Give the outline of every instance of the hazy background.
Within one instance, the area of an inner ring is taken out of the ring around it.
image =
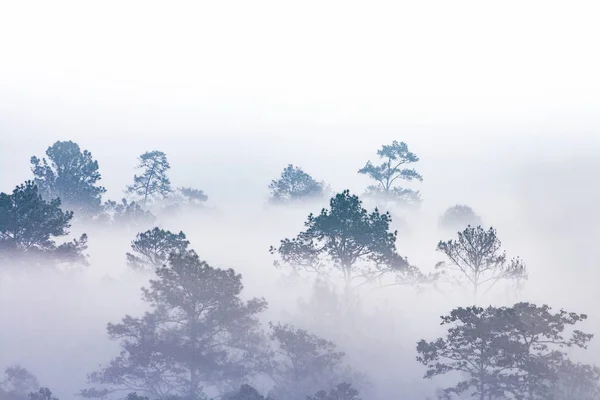
[[[340,1],[86,2],[1,2],[0,7],[0,191],[9,191],[30,176],[29,157],[42,154],[56,140],[75,140],[98,160],[107,198],[118,199],[132,178],[138,154],[158,148],[169,156],[173,184],[202,188],[223,215],[220,220],[161,221],[169,229],[185,231],[201,256],[217,266],[231,266],[242,272],[250,295],[265,295],[272,305],[269,317],[278,318],[282,309],[293,307],[297,298],[278,285],[279,272],[273,269],[266,249],[283,237],[296,234],[309,210],[294,210],[283,216],[265,208],[269,182],[290,162],[338,190],[348,188],[360,194],[370,182],[356,173],[382,144],[402,140],[422,159],[416,166],[425,182],[410,187],[421,189],[424,201],[421,212],[409,218],[410,232],[401,233],[400,252],[426,271],[440,258],[434,251],[438,239],[437,216],[454,203],[467,203],[496,228],[509,254],[522,256],[531,271],[525,298],[590,314],[590,327],[600,327],[600,313],[596,312],[600,229],[598,175],[600,168],[600,55],[597,50],[599,4],[595,2],[507,1],[494,3],[477,1],[365,2]],[[125,232],[121,237],[90,236],[91,267],[87,271],[58,276],[45,271],[38,276],[4,277],[0,282],[0,367],[17,361],[27,367],[64,399],[80,388],[87,372],[110,359],[104,324],[142,309],[138,289],[145,279],[124,273],[124,255],[132,236]],[[439,313],[451,309],[434,296],[407,301],[400,294],[390,294],[391,309],[380,314],[399,319],[397,332],[383,331],[378,339],[406,335],[405,348],[377,353],[371,345],[373,364],[361,357],[368,370],[379,364],[381,382],[402,381],[416,387],[424,370],[413,360],[416,339],[436,334]],[[585,357],[600,361],[600,347],[595,342]],[[391,364],[381,362],[384,352]]]

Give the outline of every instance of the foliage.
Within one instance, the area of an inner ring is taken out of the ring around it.
[[[457,204],[447,209],[439,219],[439,224],[442,228],[463,230],[466,226],[478,226],[482,224],[482,220],[472,209],[472,208],[466,205]]]
[[[131,247],[134,253],[126,253],[127,263],[131,268],[139,270],[148,270],[153,271],[157,268],[166,264],[169,258],[172,253],[183,253],[187,251],[190,243],[186,238],[186,235],[182,232],[175,234],[169,231],[155,227],[154,229],[137,234],[135,240],[131,242]]]
[[[556,394],[556,400],[596,400],[600,398],[600,368],[595,366],[572,362],[569,360],[565,360],[559,367],[558,374],[558,380],[554,386],[552,392]]]
[[[217,269],[200,260],[194,251],[183,253],[172,253],[168,265],[156,269],[156,279],[150,281],[150,288],[143,288],[143,298],[152,309],[139,319],[127,315],[119,324],[108,324],[108,332],[111,339],[120,341],[121,353],[102,369],[89,375],[90,383],[106,386],[106,390],[88,390],[81,393],[89,397],[100,396],[119,390],[135,391],[158,398],[163,398],[169,395],[188,396],[199,396],[207,385],[214,387],[226,381],[236,381],[256,371],[259,361],[256,355],[263,344],[263,338],[256,315],[266,309],[266,301],[255,298],[244,302],[239,297],[243,287],[240,275],[231,269],[225,270]]]
[[[278,204],[309,200],[323,197],[325,184],[317,181],[299,167],[289,164],[283,171],[280,178],[272,181],[269,185],[269,189],[271,189],[270,200],[273,203]]]
[[[279,400],[303,400],[317,387],[331,387],[333,383],[348,377],[351,373],[342,363],[344,353],[337,350],[336,345],[332,342],[289,325],[275,324],[270,323],[270,339],[276,344],[275,349],[273,371],[271,375],[276,384],[271,396]]]
[[[75,211],[77,215],[95,215],[101,211],[101,195],[107,191],[104,187],[96,185],[102,176],[98,171],[99,167],[97,161],[93,160],[92,155],[87,149],[82,152],[78,144],[72,141],[57,141],[45,151],[48,159],[44,158],[31,157],[32,171],[35,177],[34,181],[44,199],[49,200],[60,198],[64,206]]]
[[[119,227],[138,227],[152,224],[156,218],[152,213],[146,210],[138,203],[134,201],[128,202],[127,199],[123,198],[120,203],[110,200],[104,203],[104,221]]]
[[[422,340],[417,344],[418,361],[427,366],[426,379],[453,372],[461,372],[464,379],[455,385],[444,389],[441,397],[450,398],[468,395],[482,399],[489,398],[516,399],[551,399],[560,377],[561,369],[569,363],[567,356],[561,349],[567,347],[586,347],[593,336],[576,330],[569,333],[564,330],[586,319],[586,315],[560,311],[554,314],[547,305],[540,306],[521,302],[511,307],[489,308],[472,307],[455,309],[447,316],[442,316],[442,325],[449,325],[446,337],[430,342]]]
[[[29,396],[30,400],[58,400],[58,398],[53,396],[52,392],[47,388],[40,388],[39,391],[30,393]]]
[[[226,400],[265,400],[265,397],[260,394],[255,388],[247,384],[242,384],[238,390],[223,397]]]
[[[4,391],[18,395],[26,395],[31,392],[39,389],[40,387],[38,380],[35,376],[26,369],[19,365],[14,365],[5,369],[4,374],[4,378],[2,382],[0,382],[0,386]]]
[[[319,391],[313,396],[307,397],[307,400],[361,400],[359,393],[350,383],[345,382],[338,384],[336,388],[331,389],[328,393],[323,390]]]
[[[126,191],[141,198],[143,205],[146,205],[149,199],[160,197],[164,198],[170,195],[172,192],[170,181],[166,173],[170,169],[170,165],[164,152],[158,151],[146,152],[139,157],[139,163],[136,168],[144,170],[141,176],[134,175],[134,183],[127,187]]]
[[[184,211],[188,212],[194,210],[202,209],[204,207],[204,203],[208,200],[208,196],[201,190],[188,187],[179,187],[170,198],[169,204],[166,205],[163,210],[168,215],[174,215]]]
[[[436,267],[448,281],[454,284],[473,296],[475,304],[484,296],[501,280],[514,280],[518,281],[527,279],[527,271],[525,266],[519,258],[507,260],[506,252],[501,251],[501,242],[498,238],[494,227],[486,231],[481,226],[473,227],[469,226],[463,231],[458,233],[458,239],[438,243],[437,250],[447,256],[448,262],[439,262]]]
[[[356,280],[372,282],[388,274],[395,274],[401,282],[413,281],[422,279],[421,274],[396,252],[396,244],[397,232],[390,232],[389,227],[391,220],[389,213],[382,214],[376,209],[369,214],[362,206],[362,201],[357,197],[346,190],[330,200],[330,210],[324,209],[316,216],[311,213],[305,223],[306,230],[299,233],[296,238],[281,240],[279,248],[270,247],[271,254],[278,254],[283,262],[294,268],[307,270],[321,276],[328,276],[332,269],[328,267],[332,263],[333,269],[342,273],[348,287]]]
[[[79,239],[57,245],[53,238],[68,235],[73,212],[61,210],[61,199],[46,201],[39,195],[37,186],[32,181],[28,181],[13,190],[12,194],[0,193],[0,255],[7,257],[13,262],[19,260],[32,264],[51,263],[86,263],[86,257],[83,253],[87,247],[87,237],[84,233]]]
[[[392,145],[383,145],[381,149],[377,151],[377,155],[382,161],[380,165],[375,165],[369,160],[364,167],[358,170],[358,173],[366,175],[378,183],[367,188],[367,194],[386,201],[393,200],[399,203],[406,204],[418,204],[420,201],[420,195],[418,191],[414,191],[410,189],[395,186],[395,182],[399,180],[411,181],[415,180],[422,181],[422,177],[415,169],[405,168],[404,165],[415,163],[419,161],[418,156],[408,150],[408,146],[403,142],[393,141]]]

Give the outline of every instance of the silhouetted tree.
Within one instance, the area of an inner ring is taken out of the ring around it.
[[[455,309],[447,316],[442,316],[442,325],[449,325],[446,337],[430,342],[422,340],[417,344],[418,361],[427,366],[426,379],[452,372],[461,372],[464,379],[455,385],[444,389],[440,397],[449,399],[454,397],[462,398],[466,395],[484,400],[491,398],[514,399],[553,399],[562,368],[569,362],[566,354],[560,349],[566,347],[586,347],[593,336],[576,330],[569,333],[564,330],[586,319],[586,315],[560,311],[554,314],[547,305],[539,306],[529,303],[518,303],[511,307],[487,308],[472,307]]]
[[[262,299],[241,300],[239,296],[243,288],[240,275],[231,269],[225,270],[217,269],[200,260],[193,251],[183,253],[173,253],[168,264],[156,270],[156,279],[150,281],[150,288],[143,288],[143,298],[150,306],[150,311],[140,318],[126,316],[120,324],[108,324],[108,335],[114,340],[120,340],[121,353],[105,367],[89,376],[90,383],[108,386],[106,390],[86,390],[81,393],[89,397],[105,395],[113,391],[124,390],[134,390],[154,397],[163,398],[170,395],[187,396],[201,396],[203,387],[214,387],[225,381],[242,379],[256,371],[259,351],[265,342],[256,316],[266,308],[266,302]]]
[[[62,203],[66,208],[75,211],[76,215],[97,215],[101,210],[101,195],[107,191],[104,187],[96,185],[101,178],[97,161],[93,160],[92,155],[87,149],[82,152],[78,144],[72,141],[57,141],[45,151],[48,159],[44,158],[31,157],[32,171],[34,175],[34,180],[39,189],[40,193],[45,200],[60,198]]]
[[[129,227],[131,228],[150,225],[156,220],[155,216],[150,212],[146,210],[138,203],[134,201],[128,202],[124,197],[120,203],[110,200],[104,203],[103,223],[104,222],[120,227]]]
[[[336,345],[332,342],[319,337],[304,330],[285,324],[270,324],[271,331],[270,338],[275,344],[275,349],[273,371],[271,375],[276,384],[271,395],[278,400],[304,400],[316,388],[332,388],[336,383],[349,377],[352,373],[342,362],[345,353],[337,350]]]
[[[181,187],[176,190],[170,198],[169,204],[165,206],[163,211],[170,215],[201,209],[204,207],[204,203],[208,200],[208,196],[201,190],[188,187]]]
[[[351,195],[347,190],[338,194],[330,200],[330,210],[324,209],[316,216],[311,213],[305,223],[306,230],[299,233],[296,238],[282,240],[278,248],[271,246],[270,250],[271,254],[278,254],[283,262],[297,269],[302,269],[316,273],[321,276],[327,276],[331,271],[331,267],[341,273],[345,280],[347,289],[351,287],[355,281],[372,282],[388,274],[395,274],[399,282],[417,282],[424,278],[415,267],[410,266],[406,260],[397,253],[395,244],[398,232],[390,232],[389,227],[391,220],[389,213],[382,214],[376,209],[370,213],[362,207],[362,203],[356,195]]]
[[[439,226],[445,229],[459,230],[461,231],[468,226],[478,226],[482,224],[482,220],[469,206],[457,204],[447,209],[439,219]]]
[[[131,242],[131,247],[135,254],[130,253],[126,253],[127,262],[130,267],[140,270],[153,270],[166,264],[171,253],[183,253],[188,250],[190,242],[186,239],[186,235],[182,232],[175,234],[169,231],[156,227],[151,230],[137,234],[135,240]]]
[[[323,182],[318,182],[300,168],[290,164],[283,170],[280,178],[271,182],[269,186],[271,190],[270,201],[277,204],[294,202],[314,199],[323,197],[325,185]]]
[[[506,252],[501,250],[501,242],[498,238],[494,227],[486,231],[481,226],[473,227],[469,226],[463,231],[458,233],[458,239],[438,242],[437,251],[444,253],[448,257],[448,262],[441,261],[435,266],[447,280],[472,295],[475,304],[484,296],[501,280],[514,280],[518,281],[527,279],[527,271],[525,266],[519,258],[507,259]]]
[[[26,369],[19,365],[14,365],[5,369],[4,374],[4,379],[0,382],[0,386],[6,393],[24,397],[33,391],[37,391],[40,387],[38,380],[35,376]]]
[[[255,388],[247,384],[243,384],[238,390],[232,393],[226,394],[228,395],[223,396],[224,400],[265,400],[265,397],[260,394]]]
[[[390,200],[401,203],[408,204],[420,203],[420,195],[418,191],[414,191],[410,189],[395,186],[395,182],[399,180],[411,181],[414,180],[423,181],[422,176],[414,169],[404,168],[405,165],[418,162],[419,158],[413,153],[409,151],[407,145],[403,142],[393,141],[392,145],[383,145],[381,149],[377,151],[377,155],[382,160],[380,165],[375,165],[369,160],[365,166],[358,171],[359,174],[367,175],[378,183],[367,188],[367,194],[385,200]]]
[[[47,388],[40,388],[37,392],[33,392],[29,394],[29,396],[30,400],[58,400],[58,398],[53,396],[52,392]]]
[[[0,193],[0,257],[4,256],[12,262],[19,260],[34,264],[47,263],[86,263],[86,257],[83,253],[87,247],[87,237],[84,233],[78,240],[56,245],[54,238],[67,235],[73,215],[72,211],[62,211],[60,199],[46,201],[39,195],[37,186],[32,181],[28,181],[24,184],[17,186],[11,194]]]
[[[318,392],[313,396],[307,397],[307,400],[361,400],[359,393],[351,384],[344,382],[339,384],[328,392],[322,390]]]
[[[127,186],[127,192],[134,194],[140,197],[145,206],[147,203],[148,199],[156,197],[167,198],[172,192],[170,181],[166,173],[170,169],[170,165],[164,152],[158,151],[152,151],[142,154],[139,158],[139,164],[136,168],[144,170],[141,176],[135,175],[133,185]]]

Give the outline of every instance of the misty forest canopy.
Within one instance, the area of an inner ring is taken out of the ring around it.
[[[409,264],[406,259],[399,255],[396,248],[397,231],[390,231],[391,217],[389,213],[381,213],[376,209],[370,213],[362,206],[362,201],[347,190],[330,199],[330,209],[323,209],[318,215],[310,214],[305,223],[306,229],[293,238],[282,239],[278,248],[271,246],[270,252],[279,256],[282,262],[297,270],[301,270],[313,273],[321,277],[328,277],[333,272],[339,272],[344,279],[347,287],[378,280],[386,275],[394,275],[398,281],[410,281],[422,279],[420,272]],[[278,259],[275,265],[281,265]]]
[[[82,152],[78,144],[71,141],[58,141],[46,150],[47,159],[43,158],[31,157],[32,170],[34,177],[34,181],[44,199],[49,200],[59,198],[64,206],[82,215],[94,215],[100,211],[102,194],[106,192],[105,188],[97,184],[101,178],[98,162],[93,159],[90,151],[86,150]]]
[[[270,202],[278,204],[296,202],[306,200],[312,200],[324,197],[325,184],[317,181],[299,167],[289,164],[283,171],[280,178],[272,181],[268,188],[271,190]]]
[[[86,263],[85,253],[88,235],[82,234],[78,240],[67,241],[57,245],[55,239],[68,235],[73,212],[67,211],[62,211],[60,199],[46,200],[40,195],[37,187],[32,181],[28,181],[16,187],[12,194],[0,193],[0,257],[12,261],[20,261],[35,265],[54,264],[66,262],[75,263]]]
[[[410,362],[423,369],[425,381],[434,380],[439,399],[590,400],[600,398],[600,368],[579,362],[569,349],[585,350],[593,335],[576,329],[588,316],[526,302],[479,307],[502,289],[516,298],[529,273],[520,257],[508,258],[495,229],[482,227],[482,220],[468,205],[452,205],[438,220],[439,233],[457,235],[453,239],[431,243],[430,250],[444,257],[429,274],[410,264],[398,250],[398,232],[392,229],[388,206],[421,203],[420,192],[400,186],[400,182],[422,181],[422,176],[410,166],[420,160],[402,141],[380,147],[378,163],[369,161],[358,172],[374,181],[364,195],[375,199],[380,208],[367,209],[360,197],[345,189],[330,195],[330,188],[291,163],[265,189],[265,200],[287,212],[294,208],[285,206],[300,203],[322,210],[308,215],[301,230],[268,249],[278,267],[286,267],[313,284],[308,302],[299,301],[295,312],[282,321],[267,319],[267,300],[245,293],[241,273],[212,266],[197,255],[184,232],[170,226],[172,215],[199,216],[209,198],[202,190],[188,186],[173,186],[169,175],[171,166],[165,153],[156,149],[140,155],[133,180],[120,201],[105,199],[97,160],[73,141],[58,141],[47,149],[45,158],[31,157],[33,178],[0,195],[0,272],[13,271],[10,267],[88,265],[87,234],[79,232],[79,222],[85,222],[91,237],[105,229],[113,239],[111,250],[123,245],[122,268],[135,270],[147,281],[141,291],[146,310],[130,316],[128,305],[124,303],[121,321],[108,323],[107,334],[120,350],[97,362],[103,364],[88,375],[88,387],[80,391],[84,397],[120,400],[339,400],[384,399],[371,384],[379,378],[361,357],[377,347],[375,342],[387,335],[401,337],[397,343],[406,351],[404,329],[383,307],[376,310],[383,329],[368,322],[376,320],[358,307],[365,291],[383,293],[382,286],[400,291],[404,285],[420,288],[424,305],[432,293],[464,293],[466,300],[460,306],[447,304],[448,315],[441,316],[444,333],[436,339],[412,340]],[[24,367],[14,365],[7,368],[0,384],[0,400],[56,400],[52,392]],[[412,366],[390,373],[392,377],[402,377]],[[426,313],[418,305],[406,304],[406,309]],[[241,251],[237,243],[231,243],[231,251]],[[328,207],[321,208],[321,201],[329,197]],[[71,238],[72,223],[79,238]],[[124,231],[130,243],[119,241]],[[352,357],[348,349],[360,350]],[[393,354],[405,358],[405,351]]]
[[[366,195],[380,200],[386,202],[391,202],[403,205],[417,205],[421,202],[420,193],[411,189],[398,186],[398,181],[423,181],[422,176],[413,168],[407,168],[406,165],[415,163],[419,161],[419,157],[408,149],[407,143],[394,141],[389,145],[384,145],[377,152],[377,156],[381,160],[377,165],[368,160],[365,166],[358,170],[359,174],[366,175],[377,183],[375,185],[371,185],[367,188]]]

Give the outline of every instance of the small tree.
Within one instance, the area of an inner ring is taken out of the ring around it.
[[[322,390],[318,392],[313,396],[307,397],[307,400],[361,400],[359,393],[352,385],[346,382],[344,382],[339,384],[328,392]]]
[[[130,253],[126,253],[127,263],[131,268],[141,270],[154,270],[166,264],[171,254],[176,253],[185,253],[188,249],[190,242],[186,239],[186,235],[182,232],[175,234],[169,231],[156,227],[151,230],[137,234],[135,240],[131,242],[131,247],[135,254]]]
[[[448,262],[439,262],[436,267],[448,281],[456,285],[473,296],[474,303],[484,296],[501,280],[514,280],[518,281],[527,279],[527,271],[525,266],[519,258],[508,260],[505,251],[501,251],[501,243],[497,236],[494,227],[486,231],[481,226],[473,227],[469,226],[463,231],[458,233],[458,240],[440,241],[436,250],[443,253],[448,257]]]
[[[15,365],[5,369],[4,374],[4,378],[0,385],[6,392],[24,396],[31,392],[36,391],[41,387],[36,377],[26,369],[19,365]]]
[[[323,197],[325,185],[323,182],[318,182],[305,172],[299,167],[289,164],[283,171],[280,178],[271,182],[269,186],[271,190],[270,201],[277,204],[288,203],[300,201],[310,200]]]
[[[287,324],[283,325],[279,324],[270,324],[271,331],[270,336],[275,345],[274,363],[272,377],[276,384],[271,396],[279,400],[303,400],[316,388],[328,388],[333,387],[335,383],[348,378],[351,374],[350,370],[342,364],[344,353],[337,350],[336,345],[332,342],[319,337],[304,330],[296,328]]]
[[[283,262],[294,268],[307,270],[321,276],[328,276],[332,269],[340,272],[345,280],[347,290],[358,280],[362,283],[375,281],[387,274],[395,274],[401,282],[414,282],[422,279],[422,275],[396,252],[396,243],[397,233],[389,230],[391,219],[389,213],[382,214],[376,209],[369,214],[362,206],[360,199],[347,190],[330,199],[330,210],[324,209],[316,216],[311,213],[305,223],[306,230],[293,239],[282,239],[279,248],[270,247],[271,254],[278,254]]]
[[[12,262],[20,260],[35,264],[48,263],[86,263],[86,257],[83,253],[87,247],[87,235],[83,234],[78,240],[56,245],[54,238],[68,235],[73,212],[61,210],[61,199],[46,201],[39,195],[37,186],[28,180],[25,184],[17,186],[11,194],[0,193],[0,256],[4,256]]]
[[[457,204],[447,209],[439,219],[439,226],[445,229],[459,230],[461,231],[468,226],[477,226],[482,225],[481,217],[476,214],[470,206]]]
[[[142,154],[139,158],[139,164],[136,168],[144,170],[141,176],[135,175],[133,184],[127,187],[127,192],[138,196],[142,199],[143,205],[147,204],[148,199],[155,197],[167,198],[172,192],[170,181],[166,173],[170,169],[170,165],[164,152],[158,151],[152,151]]]
[[[377,185],[372,185],[367,188],[367,194],[386,200],[393,200],[400,203],[409,204],[420,203],[420,194],[410,189],[395,186],[396,181],[400,180],[411,181],[415,180],[422,181],[422,176],[414,169],[405,168],[406,165],[418,162],[419,158],[413,153],[409,151],[407,145],[403,142],[393,141],[392,145],[383,145],[381,149],[377,151],[377,155],[383,161],[378,165],[374,165],[370,160],[357,173],[366,175],[377,182]]]
[[[560,370],[569,363],[566,353],[560,350],[565,347],[586,347],[592,336],[576,330],[565,332],[567,328],[587,319],[585,315],[561,311],[553,314],[549,306],[539,306],[528,303],[518,303],[513,306],[499,308],[489,307],[485,309],[478,307],[459,308],[452,311],[450,315],[442,317],[442,325],[449,325],[446,337],[430,342],[422,340],[417,344],[418,361],[427,366],[426,379],[453,372],[461,372],[464,379],[455,385],[444,389],[440,397],[448,399],[468,395],[482,400],[491,398],[514,399],[549,399],[560,379]]]
[[[63,205],[69,209],[74,210],[77,215],[95,215],[101,211],[101,195],[107,191],[104,187],[96,185],[101,178],[97,161],[93,160],[92,155],[87,149],[82,152],[78,144],[72,141],[57,141],[45,151],[48,159],[44,158],[31,157],[32,171],[34,175],[34,180],[41,194],[45,200],[60,198]]]
[[[140,318],[126,316],[120,324],[108,324],[108,332],[111,339],[120,341],[121,353],[106,366],[89,376],[90,383],[104,386],[105,390],[83,390],[82,395],[89,397],[102,397],[117,391],[136,391],[154,398],[163,398],[174,395],[195,398],[201,396],[205,387],[216,387],[227,381],[237,381],[256,372],[257,355],[264,344],[257,315],[266,308],[266,301],[255,298],[244,302],[240,297],[242,289],[241,276],[231,269],[225,270],[213,268],[191,251],[181,254],[173,253],[168,264],[156,270],[156,279],[150,281],[150,287],[143,289],[143,299],[150,305],[150,311]]]
[[[104,203],[104,209],[103,222],[108,222],[109,224],[113,224],[119,227],[136,227],[151,225],[156,219],[154,215],[140,206],[140,204],[134,201],[128,202],[124,197],[120,203],[110,200]]]
[[[37,392],[33,392],[29,394],[29,396],[30,400],[58,400],[58,398],[54,396],[50,390],[51,389],[45,388],[40,388]]]

